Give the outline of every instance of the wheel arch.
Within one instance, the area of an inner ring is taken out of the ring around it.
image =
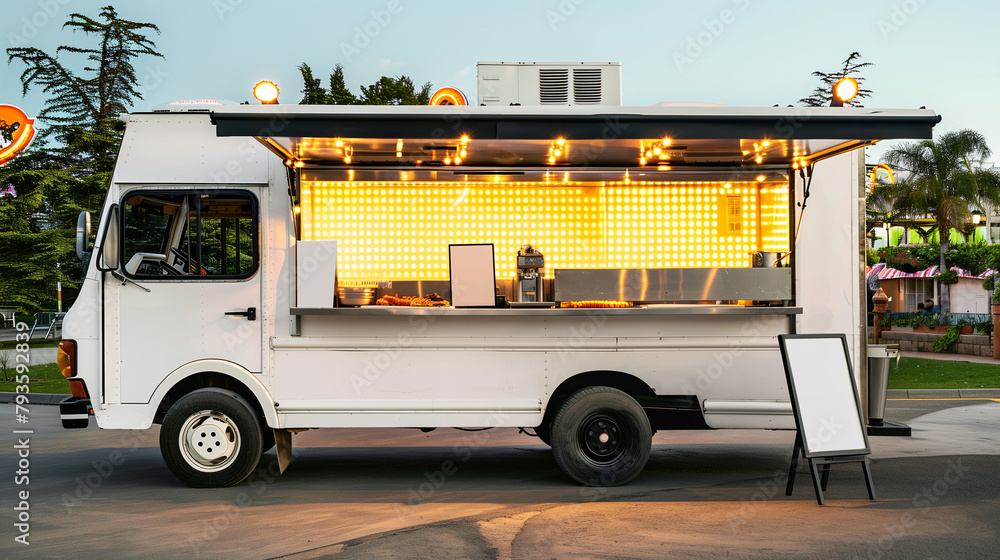
[[[153,422],[160,423],[170,406],[186,394],[205,387],[215,387],[230,390],[247,400],[265,422],[264,428],[277,426],[278,422],[273,400],[269,392],[255,375],[237,364],[222,360],[198,360],[184,365],[173,371],[158,387],[151,400],[157,404]]]
[[[620,390],[631,396],[646,395],[652,396],[656,393],[646,382],[634,375],[624,372],[609,370],[595,370],[576,374],[562,381],[551,394],[545,407],[542,425],[549,425],[563,403],[570,395],[583,388],[594,386],[606,386]]]

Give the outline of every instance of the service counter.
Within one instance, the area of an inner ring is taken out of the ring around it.
[[[418,316],[425,315],[436,316],[513,317],[517,316],[548,317],[591,316],[596,315],[617,316],[694,315],[745,316],[762,315],[798,315],[802,313],[802,307],[739,306],[735,305],[668,305],[664,304],[623,308],[477,308],[387,306],[371,305],[356,307],[318,308],[291,308],[291,314],[297,316],[327,315],[342,316]]]

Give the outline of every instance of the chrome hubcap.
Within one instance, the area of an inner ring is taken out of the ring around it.
[[[221,470],[228,466],[238,455],[240,447],[240,433],[234,422],[223,413],[206,410],[194,414],[189,417],[180,431],[180,447],[185,460],[193,467],[204,472],[213,472]]]

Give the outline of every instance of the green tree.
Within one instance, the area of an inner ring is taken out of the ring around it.
[[[407,76],[392,78],[382,76],[375,84],[367,87],[361,85],[363,104],[371,105],[425,105],[429,102],[431,83],[425,83],[420,91],[416,93],[413,81]]]
[[[914,217],[923,213],[933,216],[940,236],[939,267],[946,271],[945,255],[948,250],[951,229],[961,227],[971,220],[970,204],[979,204],[985,201],[994,204],[1000,203],[1000,176],[996,169],[986,167],[981,163],[992,154],[982,134],[968,129],[941,135],[937,140],[925,140],[914,143],[903,143],[884,154],[883,161],[899,169],[896,184],[892,186],[895,213]],[[940,284],[940,306],[943,311],[950,311],[950,292],[948,284]]]
[[[417,91],[412,79],[406,76],[392,78],[383,76],[375,83],[369,86],[361,86],[361,98],[354,95],[345,84],[343,69],[340,64],[336,65],[334,71],[330,76],[329,90],[322,88],[318,79],[314,78],[309,66],[304,63],[298,67],[303,77],[304,86],[302,91],[304,96],[300,104],[365,105],[425,105],[430,101],[431,83],[427,82]]]
[[[24,95],[33,87],[40,88],[48,97],[37,119],[45,123],[31,149],[0,170],[0,190],[13,186],[12,194],[0,197],[0,301],[11,302],[32,311],[55,308],[55,282],[60,281],[71,290],[80,282],[80,267],[74,255],[75,221],[79,211],[98,211],[106,194],[124,130],[118,115],[128,109],[134,100],[142,98],[133,60],[141,56],[162,57],[144,33],[159,31],[156,25],[122,20],[112,6],[105,6],[96,19],[77,13],[71,13],[63,27],[97,39],[92,46],[59,46],[54,55],[33,47],[7,48],[8,64],[18,61],[26,66],[20,77]],[[82,71],[75,71],[69,63],[80,56],[84,58]],[[57,276],[57,264],[62,265]]]
[[[860,76],[861,70],[875,64],[866,62],[859,62],[862,57],[858,52],[852,52],[837,71],[828,73],[816,71],[811,74],[820,79],[820,85],[815,88],[810,96],[799,100],[798,102],[810,107],[822,107],[829,106],[832,98],[832,89],[834,84],[844,77],[854,78],[858,83],[858,95],[844,106],[861,107],[861,100],[870,96],[872,91],[861,87],[865,79]]]
[[[347,88],[344,78],[342,65],[337,64],[329,79],[330,83],[330,95],[333,100],[333,104],[342,105],[359,104],[360,102],[356,96]]]
[[[299,104],[331,104],[332,98],[322,86],[320,79],[314,77],[311,69],[306,63],[302,63],[298,68],[302,75],[304,84],[302,92],[304,97]]]

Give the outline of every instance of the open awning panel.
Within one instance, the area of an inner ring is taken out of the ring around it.
[[[597,107],[336,106],[243,106],[221,107],[211,114],[219,136],[255,136],[292,166],[457,166],[482,168],[537,167],[557,168],[646,167],[660,170],[723,166],[729,168],[798,167],[884,139],[929,139],[940,117],[930,110],[892,110],[857,108]]]

